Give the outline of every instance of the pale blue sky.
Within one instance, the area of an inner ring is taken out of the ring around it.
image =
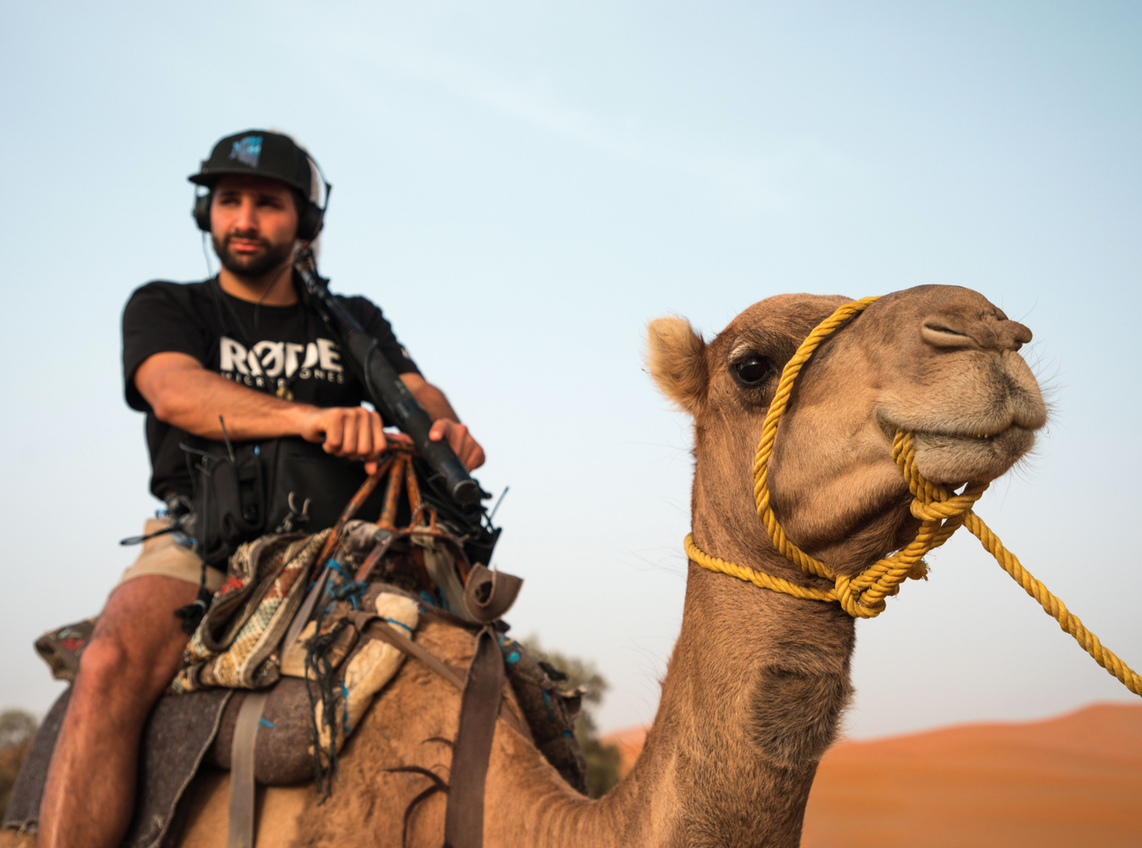
[[[791,290],[864,296],[931,282],[973,286],[1036,332],[1027,357],[1049,388],[1054,418],[1033,459],[987,494],[977,510],[1016,554],[1129,664],[1142,667],[1142,637],[1135,604],[1142,582],[1133,534],[1142,461],[1135,347],[1142,272],[1142,7],[1131,3],[626,3],[558,5],[523,2],[384,3],[9,3],[0,35],[0,151],[7,166],[1,220],[8,401],[0,425],[0,524],[8,551],[0,632],[0,703],[44,711],[59,690],[30,649],[40,631],[95,612],[133,552],[116,546],[151,511],[141,418],[122,403],[118,319],[129,292],[147,279],[197,280],[207,273],[201,240],[190,218],[190,174],[220,136],[258,125],[288,130],[313,150],[334,185],[321,266],[339,292],[367,294],[380,304],[428,377],[443,386],[489,451],[481,482],[496,493],[509,484],[498,563],[528,581],[511,619],[517,633],[595,660],[613,686],[600,715],[605,730],[650,721],[682,610],[690,469],[688,422],[658,397],[641,367],[643,325],[667,311],[684,315],[709,336],[756,299]],[[1042,717],[1097,700],[1137,700],[1091,661],[968,537],[936,554],[930,582],[908,585],[881,619],[860,623],[850,732],[860,738],[961,721]]]

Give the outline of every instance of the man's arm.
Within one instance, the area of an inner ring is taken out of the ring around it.
[[[237,440],[297,436],[321,444],[328,453],[354,459],[375,460],[387,445],[380,415],[361,406],[324,408],[284,400],[234,383],[207,369],[195,358],[183,353],[163,352],[148,357],[135,372],[133,383],[161,421],[196,435],[211,439],[222,439],[221,415],[229,438]],[[484,463],[484,451],[461,423],[442,392],[417,374],[403,374],[401,379],[435,422],[429,434],[434,440],[445,439],[469,471]]]
[[[284,400],[234,383],[206,369],[190,355],[164,351],[148,357],[134,373],[135,386],[160,420],[196,435],[211,439],[223,439],[221,415],[229,438],[237,440],[300,436],[308,441],[322,443],[328,453],[354,459],[374,460],[386,447],[380,415],[362,407],[321,408]]]

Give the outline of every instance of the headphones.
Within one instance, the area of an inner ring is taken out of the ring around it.
[[[288,186],[298,199],[302,201],[300,205],[297,230],[297,239],[310,242],[322,231],[324,215],[328,207],[328,200],[332,186],[328,182],[319,164],[311,157],[306,154],[306,158],[320,176],[320,180],[324,187],[324,205],[320,206],[311,198],[302,198],[301,192],[292,186]],[[213,188],[204,193],[196,195],[192,210],[192,215],[199,229],[207,233],[211,233],[211,209],[213,194]]]

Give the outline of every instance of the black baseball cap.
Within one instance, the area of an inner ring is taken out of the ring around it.
[[[221,176],[240,174],[257,176],[278,181],[301,192],[303,198],[310,199],[312,187],[312,170],[307,155],[292,139],[285,135],[264,130],[252,129],[223,138],[214,147],[209,158],[202,161],[200,171],[188,177],[190,182],[212,188]]]

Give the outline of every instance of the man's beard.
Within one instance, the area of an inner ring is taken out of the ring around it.
[[[290,260],[293,250],[293,243],[275,245],[268,240],[238,233],[229,233],[220,240],[212,235],[213,247],[223,267],[237,277],[254,278],[263,276],[281,266]],[[247,256],[236,256],[230,249],[230,240],[235,237],[257,242],[263,249],[263,253]]]

